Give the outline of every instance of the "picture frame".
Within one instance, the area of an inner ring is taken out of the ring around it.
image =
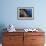
[[[34,18],[34,7],[18,7],[17,10],[17,19],[20,20],[33,20]]]

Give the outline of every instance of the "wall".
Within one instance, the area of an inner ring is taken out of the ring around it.
[[[45,22],[46,18],[46,8],[45,3],[46,5],[46,0],[42,1],[44,0],[2,0],[1,3],[1,11],[0,20],[0,24],[4,24],[6,26],[10,24],[16,25],[14,26],[17,28],[24,28],[35,27],[39,27],[39,24],[41,28],[42,26],[44,30],[46,27],[45,23],[46,25],[46,20]],[[34,7],[34,20],[18,20],[17,17],[17,7]]]
[[[29,28],[30,27],[30,28],[33,27],[34,28],[34,27],[39,27],[43,29],[46,32],[46,0],[0,0],[0,3],[1,5],[0,5],[0,25],[2,25],[2,27],[5,27],[8,26],[9,24],[13,24],[16,28]],[[34,20],[19,20],[17,19],[17,7],[34,7]],[[0,27],[1,27],[1,26]]]

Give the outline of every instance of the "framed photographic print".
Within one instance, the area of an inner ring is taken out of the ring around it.
[[[32,7],[18,7],[17,10],[17,18],[20,19],[25,20],[32,19],[30,20],[34,19],[34,8]]]

